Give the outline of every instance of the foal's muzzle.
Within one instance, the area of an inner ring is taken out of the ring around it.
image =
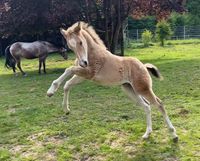
[[[80,66],[84,68],[88,66],[88,61],[84,60],[81,60],[79,63]]]

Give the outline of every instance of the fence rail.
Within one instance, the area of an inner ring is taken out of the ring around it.
[[[200,38],[200,26],[178,26],[173,29],[173,34],[171,38],[172,39],[181,39],[196,38]],[[130,30],[126,29],[125,32],[125,34],[126,38],[136,40],[140,40],[142,34],[145,29],[136,29]],[[148,29],[154,34],[155,34],[155,29]]]

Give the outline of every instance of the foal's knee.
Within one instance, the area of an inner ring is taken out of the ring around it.
[[[67,85],[65,85],[63,89],[65,93],[66,92],[69,90],[69,86]]]
[[[59,85],[57,81],[54,80],[52,83],[52,85],[57,86]]]
[[[146,105],[145,108],[145,112],[149,114],[150,112],[151,114],[151,107],[148,105]]]

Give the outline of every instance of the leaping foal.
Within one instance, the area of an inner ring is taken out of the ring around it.
[[[146,132],[143,136],[144,139],[149,137],[152,131],[152,127],[151,112],[150,104],[155,105],[159,109],[163,116],[169,130],[173,138],[174,143],[178,141],[178,137],[175,129],[171,122],[163,105],[158,97],[154,93],[152,89],[152,80],[149,73],[150,72],[158,78],[162,78],[158,70],[154,65],[150,64],[144,64],[135,58],[129,57],[121,57],[114,55],[107,50],[103,42],[96,33],[94,29],[86,23],[82,22],[78,22],[73,25],[66,30],[60,29],[62,34],[66,40],[69,48],[76,54],[75,66],[68,67],[65,71],[58,79],[54,80],[47,92],[47,94],[50,98],[57,90],[62,82],[69,77],[73,77],[65,83],[64,88],[64,98],[62,104],[65,112],[68,113],[70,112],[68,99],[69,95],[69,91],[71,87],[82,82],[83,80],[88,79],[96,82],[103,85],[120,85],[130,98],[144,108],[146,114],[147,124]]]

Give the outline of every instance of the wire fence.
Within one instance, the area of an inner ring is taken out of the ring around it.
[[[173,29],[173,34],[171,38],[172,39],[185,39],[196,38],[200,38],[200,26],[178,26]],[[128,39],[137,40],[137,41],[141,40],[141,36],[145,29],[136,29],[128,30],[128,28],[126,28],[125,31],[125,37],[126,41]],[[151,29],[147,29],[150,30],[155,36],[155,28]]]

